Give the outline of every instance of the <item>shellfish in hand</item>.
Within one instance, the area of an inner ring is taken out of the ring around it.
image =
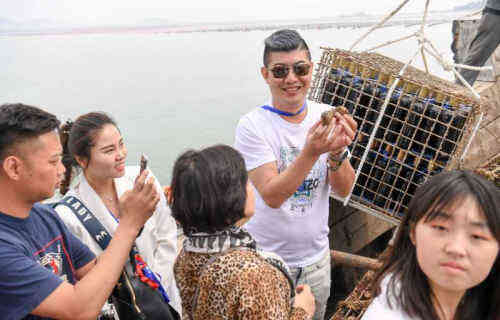
[[[340,113],[338,114],[344,115],[349,113],[347,109],[343,106],[339,106],[334,108],[333,108],[323,112],[321,115],[322,125],[324,126],[328,126],[335,115],[335,113]]]

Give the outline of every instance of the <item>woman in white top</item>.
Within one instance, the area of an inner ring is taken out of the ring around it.
[[[117,228],[120,215],[119,204],[118,200],[123,193],[133,187],[134,181],[139,174],[139,166],[125,166],[127,150],[120,132],[115,123],[107,114],[99,112],[93,112],[81,116],[74,122],[66,122],[61,129],[61,139],[63,146],[63,162],[66,168],[65,178],[62,183],[60,190],[62,195],[75,197],[85,204],[108,232],[112,235]],[[135,241],[139,252],[152,271],[159,275],[161,283],[170,299],[170,304],[181,314],[181,303],[179,294],[173,274],[173,266],[177,253],[177,229],[175,221],[172,217],[159,183],[153,175],[156,185],[161,196],[160,201],[153,215],[146,223],[140,235]],[[56,210],[69,229],[97,255],[103,252],[101,248],[79,220],[67,206],[59,205]],[[81,172],[76,185],[68,191],[74,168],[80,168]]]
[[[373,292],[375,299],[365,312],[362,320],[382,319],[387,320],[498,320],[500,315],[500,261],[499,254],[500,232],[500,190],[491,182],[471,172],[465,171],[449,171],[435,176],[418,189],[409,205],[408,212],[401,224],[392,249],[374,280]]]

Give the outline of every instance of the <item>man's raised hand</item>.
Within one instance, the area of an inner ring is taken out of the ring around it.
[[[138,233],[145,223],[152,215],[160,199],[160,196],[156,189],[153,176],[146,181],[146,178],[149,172],[148,170],[144,170],[137,178],[132,189],[125,192],[119,199],[120,205],[120,223],[125,223],[137,230]]]

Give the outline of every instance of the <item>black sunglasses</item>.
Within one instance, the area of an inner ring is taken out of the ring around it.
[[[304,76],[308,74],[310,70],[311,65],[308,63],[301,61],[297,62],[292,65],[293,72],[298,76]],[[281,78],[279,79],[285,78],[288,76],[290,69],[291,68],[287,65],[283,65],[280,64],[276,65],[270,70],[275,78]]]

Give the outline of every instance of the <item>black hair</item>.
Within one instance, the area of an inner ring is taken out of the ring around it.
[[[36,138],[39,136],[52,131],[58,129],[60,123],[56,116],[37,107],[18,103],[14,104],[4,104],[0,106],[0,160],[4,160],[5,158],[13,153],[16,146],[30,139]]]
[[[271,52],[290,52],[296,50],[306,50],[309,60],[311,60],[311,56],[310,51],[304,39],[300,35],[296,30],[283,29],[275,32],[269,36],[265,40],[265,46],[263,56],[263,63],[266,68],[269,63],[269,56]]]
[[[91,155],[90,148],[96,144],[94,140],[100,130],[107,124],[111,124],[117,127],[116,123],[110,116],[103,112],[92,112],[80,116],[73,122],[69,120],[62,125],[60,132],[61,142],[63,146],[63,158],[62,162],[66,169],[65,176],[62,182],[61,181],[60,192],[64,195],[68,191],[71,181],[73,168],[79,166],[74,157],[90,160]]]
[[[389,296],[394,297],[396,301],[409,316],[427,320],[438,319],[438,313],[432,302],[432,293],[427,278],[419,266],[415,248],[411,241],[410,234],[421,219],[425,222],[431,221],[437,217],[442,208],[450,208],[469,198],[473,199],[485,216],[489,229],[496,240],[500,243],[500,190],[491,182],[469,171],[446,171],[432,177],[428,181],[418,188],[409,205],[407,213],[400,226],[395,238],[394,246],[385,258],[383,266],[374,277],[373,295],[380,294],[380,284],[385,277],[392,274],[387,290],[388,302],[390,306]],[[500,258],[497,254],[496,260],[488,276],[484,281],[472,288],[468,289],[456,312],[455,320],[492,319],[498,313],[498,298],[500,294]],[[396,291],[398,281],[401,289]]]
[[[247,194],[246,189],[248,177],[243,158],[239,152],[227,145],[216,145],[198,151],[194,150],[188,150],[179,156],[174,165],[171,185],[172,199],[171,204],[172,216],[178,221],[186,235],[198,232],[212,233],[225,229],[244,217],[244,212]]]

